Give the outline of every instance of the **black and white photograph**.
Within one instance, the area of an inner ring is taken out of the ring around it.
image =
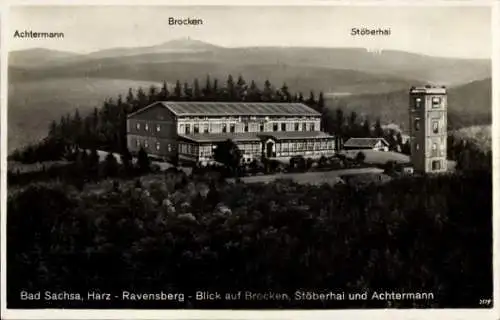
[[[404,309],[493,309],[492,94],[492,5],[362,6],[309,5],[215,6],[11,6],[8,21],[8,54],[6,242],[6,295],[7,309],[325,310]]]

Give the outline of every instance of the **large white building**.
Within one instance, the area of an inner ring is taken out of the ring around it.
[[[213,151],[217,143],[230,139],[236,143],[247,159],[264,157],[269,158],[279,158],[299,155],[312,158],[333,155],[335,150],[335,137],[320,131],[321,114],[306,105],[299,103],[241,103],[219,102],[181,102],[163,101],[155,103],[129,115],[127,121],[127,142],[129,150],[134,153],[142,147],[148,154],[168,160],[176,156],[182,161],[200,162],[213,160]]]

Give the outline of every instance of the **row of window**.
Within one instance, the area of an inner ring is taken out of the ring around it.
[[[136,123],[136,128],[138,131],[141,130],[141,123],[137,122],[139,123]],[[144,124],[144,129],[145,131],[149,131],[149,124],[147,123]],[[156,132],[160,132],[161,130],[161,126],[158,124],[156,124]]]
[[[445,151],[444,144],[440,144],[438,149],[438,144],[436,143],[432,143],[431,148],[431,157],[436,157],[443,156],[445,155]],[[417,142],[415,145],[415,148],[417,151],[420,150],[420,146]]]
[[[137,149],[140,149],[141,147],[145,149],[149,149],[155,147],[153,148],[157,151],[159,151],[161,150],[161,146],[160,142],[155,142],[154,145],[150,145],[148,141],[149,140],[143,140],[137,139],[136,141],[136,145]],[[166,146],[167,151],[170,152],[172,151],[172,144],[170,143],[169,142]]]
[[[439,134],[440,132],[439,123],[441,122],[438,120],[433,120],[431,121],[432,129],[432,133],[435,134]],[[420,129],[420,118],[415,118],[414,121],[414,129],[415,131],[419,131]]]
[[[441,106],[442,102],[442,98],[440,97],[432,97],[431,102],[432,109],[433,108],[438,108]],[[418,109],[422,107],[423,105],[423,99],[419,97],[415,98],[415,109]]]
[[[276,153],[284,152],[293,151],[291,152],[298,151],[302,151],[325,150],[334,150],[334,141],[329,141],[323,140],[321,141],[312,141],[288,142],[280,143],[276,144]]]
[[[210,129],[208,124],[179,124],[179,134],[188,134],[195,133],[193,134],[201,133],[218,132],[220,129],[220,132],[224,133],[228,132],[232,133],[236,132],[236,124],[234,123],[229,124],[224,123],[220,124],[216,124],[220,127],[216,129],[214,124]],[[293,129],[292,131],[316,131],[315,123],[294,123]],[[291,131],[287,130],[287,123],[272,123],[272,131],[276,132],[278,131]],[[243,132],[254,132],[254,128],[250,131],[249,123],[244,123]],[[266,131],[265,124],[261,122],[258,127],[258,131],[262,132]]]

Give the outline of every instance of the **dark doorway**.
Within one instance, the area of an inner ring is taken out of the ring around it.
[[[266,145],[266,157],[269,158],[273,157],[273,147],[274,143],[270,141]]]

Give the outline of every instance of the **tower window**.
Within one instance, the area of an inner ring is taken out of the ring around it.
[[[294,125],[294,129],[295,131],[299,131],[299,123],[295,123]]]
[[[193,133],[195,133],[195,134],[199,133],[199,126],[198,124],[194,124],[193,127]]]
[[[222,132],[225,133],[227,132],[227,124],[222,124]]]
[[[433,108],[437,108],[441,106],[441,98],[439,97],[433,97],[432,100],[432,106]]]
[[[433,121],[432,124],[432,128],[434,129],[432,129],[434,134],[438,134],[439,132],[439,121]]]
[[[419,131],[420,129],[420,120],[419,118],[415,118],[414,123],[414,127],[415,131]]]
[[[275,123],[273,125],[273,131],[276,131],[274,132],[278,131],[278,125],[279,124]]]
[[[186,134],[190,134],[191,130],[189,129],[191,129],[190,124],[186,124],[185,128],[185,132]]]
[[[244,128],[244,132],[248,132],[249,131],[249,127],[248,123],[245,123]]]
[[[302,131],[306,131],[307,130],[306,125],[306,123],[303,123],[302,126]]]
[[[230,124],[230,132],[233,133],[235,132],[235,124]]]
[[[261,131],[259,132],[263,132],[264,130],[264,124],[260,124],[259,130]]]
[[[209,126],[210,125],[206,124],[204,126],[204,133],[209,133]]]
[[[415,108],[418,109],[421,107],[422,103],[422,98],[416,98],[415,101]]]
[[[281,131],[286,131],[286,123],[281,123]]]
[[[438,155],[438,150],[437,145],[438,144],[434,143],[432,145],[432,157],[437,157]]]
[[[440,170],[441,168],[441,161],[437,160],[436,161],[432,161],[432,169],[433,171]]]

